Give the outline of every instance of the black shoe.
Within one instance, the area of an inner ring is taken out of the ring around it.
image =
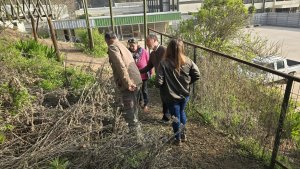
[[[187,138],[185,134],[181,134],[181,142],[187,142]]]
[[[181,140],[179,140],[175,139],[173,143],[175,145],[180,147],[181,145],[182,147],[182,143]]]
[[[161,120],[164,122],[169,122],[170,120],[168,117],[164,116],[163,116]]]

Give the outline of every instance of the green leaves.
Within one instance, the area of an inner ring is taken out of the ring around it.
[[[80,29],[82,30],[77,30],[77,33],[79,36],[82,44],[79,44],[78,47],[83,49],[85,53],[87,53],[94,56],[95,57],[103,57],[107,56],[107,47],[106,43],[104,39],[104,35],[100,34],[97,29],[92,30],[92,34],[94,42],[94,49],[92,50],[89,49],[89,40],[88,35],[86,30]]]
[[[206,0],[203,2],[203,6],[195,15],[194,13],[194,18],[182,22],[180,26],[180,34],[183,34],[183,37],[192,41],[213,49],[222,50],[222,47],[230,40],[236,37],[238,30],[244,27],[247,21],[247,10],[243,5],[242,1],[238,0]]]
[[[65,159],[56,158],[50,162],[50,169],[67,169],[68,165],[69,165],[69,161]]]

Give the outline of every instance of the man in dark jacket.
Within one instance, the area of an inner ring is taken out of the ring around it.
[[[146,44],[149,49],[152,49],[152,51],[150,54],[149,62],[148,63],[146,67],[140,70],[141,73],[145,73],[149,71],[154,67],[155,68],[155,72],[157,73],[159,64],[163,58],[166,51],[166,48],[163,46],[159,44],[157,36],[154,34],[149,34],[146,39]],[[162,120],[165,122],[169,121],[169,115],[170,117],[167,106],[168,107],[166,103],[164,103],[163,99],[160,100],[162,100],[163,112],[163,116]],[[162,98],[162,94],[161,97]]]

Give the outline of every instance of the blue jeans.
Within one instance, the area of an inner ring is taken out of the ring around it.
[[[186,119],[186,114],[184,110],[185,110],[186,105],[189,99],[189,96],[184,99],[180,101],[173,102],[169,102],[168,104],[168,108],[171,115],[172,116],[174,116],[174,119],[172,124],[174,135],[175,133],[175,138],[178,140],[180,140],[181,136],[181,132],[179,132],[181,124],[185,127],[187,118]]]

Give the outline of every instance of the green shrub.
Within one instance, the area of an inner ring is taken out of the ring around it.
[[[89,40],[87,30],[79,29],[81,30],[77,30],[77,33],[80,39],[82,44],[79,44],[78,47],[83,49],[84,51],[85,52],[95,57],[103,57],[107,56],[107,45],[104,39],[104,35],[100,34],[97,29],[93,29],[92,32],[92,34],[94,42],[94,49],[92,50],[89,49]]]
[[[48,58],[55,58],[55,51],[52,47],[50,48],[44,45],[40,44],[34,40],[32,39],[28,39],[30,40],[22,41],[24,40],[19,41],[15,44],[15,48],[22,52],[22,55],[25,57],[30,58],[35,56],[40,56]]]
[[[77,19],[86,19],[86,14],[83,14],[79,16],[78,15]],[[89,14],[88,16],[90,17],[93,16]]]
[[[155,83],[156,75],[152,75],[150,79],[148,79],[147,83],[149,84],[147,84],[149,88],[155,87]]]
[[[55,53],[53,49],[38,43],[33,40],[29,40],[27,41],[20,41],[15,44],[7,54],[4,60],[9,65],[14,68],[16,68],[21,72],[25,71],[29,73],[34,77],[39,77],[38,85],[46,90],[52,90],[63,87],[67,87],[69,86],[74,89],[80,89],[85,85],[90,84],[94,82],[93,74],[84,71],[77,68],[67,68],[65,71],[61,63],[55,60]]]
[[[34,97],[30,95],[27,89],[28,88],[22,87],[24,86],[20,84],[10,85],[7,83],[3,83],[5,84],[0,85],[0,95],[3,100],[4,101],[8,102],[8,103],[10,106],[11,112],[13,115],[17,114],[29,105],[30,105],[34,98]],[[3,99],[5,98],[6,100]]]
[[[69,161],[65,159],[62,159],[56,158],[50,162],[50,169],[67,169],[68,165],[69,165]]]
[[[89,73],[86,72],[78,68],[67,68],[66,71],[68,78],[68,80],[70,84],[68,84],[72,87],[70,88],[77,89],[83,88],[87,85],[93,84],[95,82],[95,78],[93,74]]]

